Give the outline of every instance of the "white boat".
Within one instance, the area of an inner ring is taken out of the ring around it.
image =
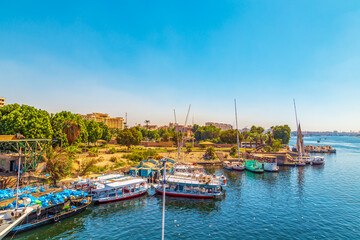
[[[190,177],[186,177],[171,175],[166,178],[165,185],[165,195],[177,197],[203,198],[213,198],[218,197],[223,195],[222,187],[220,181],[216,178],[209,177],[209,175],[205,175],[201,177],[196,178]],[[161,184],[155,185],[155,191],[160,194],[163,194],[163,186],[164,181],[160,179]]]
[[[297,159],[296,160],[296,166],[305,166],[306,164],[306,162],[304,160],[304,156],[306,156],[304,145],[302,132],[301,130],[300,121],[298,124],[298,121],[296,109],[295,98],[294,100],[294,107],[296,119],[297,129],[297,144],[296,148],[299,154]]]
[[[245,170],[245,165],[243,161],[241,161],[240,154],[240,149],[239,132],[238,127],[237,114],[236,99],[234,99],[235,109],[236,128],[237,138],[237,145],[238,159],[238,163],[229,163],[229,162],[223,165],[224,168],[228,170],[243,171]]]
[[[98,183],[104,183],[108,181],[112,181],[118,179],[124,178],[125,177],[124,174],[120,173],[117,173],[115,174],[102,175],[100,176],[89,178],[81,178],[80,176],[78,181],[71,182],[71,185],[77,190],[83,191],[89,193],[90,193],[92,188]]]
[[[265,158],[264,159],[263,165],[264,171],[274,172],[276,172],[280,169],[279,168],[277,165],[277,159],[278,158],[269,156]]]
[[[93,201],[96,203],[104,203],[123,200],[140,196],[146,193],[149,187],[145,179],[133,177],[123,177],[125,178],[117,179],[112,181],[108,181],[104,183],[97,183],[95,187],[90,191],[93,196]]]
[[[315,156],[312,160],[312,164],[315,165],[321,165],[325,163],[325,158],[322,156]]]
[[[25,208],[20,208],[16,210],[15,209],[5,210],[0,212],[0,239],[3,239],[8,233],[25,219],[33,210],[33,208],[29,207],[23,207]]]

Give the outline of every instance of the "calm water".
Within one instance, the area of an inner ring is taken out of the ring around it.
[[[360,138],[352,137],[328,137],[322,144],[329,144],[338,149],[336,154],[326,155],[326,164],[322,166],[307,166],[302,168],[282,167],[279,173],[266,173],[259,175],[248,172],[241,173],[228,171],[220,169],[208,169],[208,171],[226,175],[228,179],[228,185],[225,199],[219,200],[200,200],[167,198],[166,207],[166,239],[321,239],[360,239]],[[17,235],[14,239],[161,239],[161,212],[162,202],[160,196],[153,196],[152,192],[146,196],[128,201],[90,207],[86,212],[73,218],[67,219],[54,225],[47,226],[22,234]],[[316,144],[318,137],[304,139],[306,144]],[[291,145],[296,142],[292,138]]]

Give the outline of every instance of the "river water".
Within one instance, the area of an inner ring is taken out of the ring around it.
[[[231,172],[217,168],[210,168],[206,170],[210,173],[224,174],[228,179],[228,185],[225,198],[218,200],[207,200],[167,198],[166,207],[165,239],[318,239],[360,239],[360,138],[354,137],[329,137],[319,144],[329,144],[337,149],[337,154],[325,155],[326,162],[324,166],[288,167],[281,167],[278,173],[255,174],[250,172]],[[47,226],[21,234],[17,234],[14,239],[161,239],[161,224],[162,202],[161,197],[155,195],[150,191],[148,195],[127,201],[89,207],[83,214],[64,220],[59,223]],[[318,137],[304,138],[305,144],[317,144]],[[294,144],[296,140],[292,138],[290,144]]]

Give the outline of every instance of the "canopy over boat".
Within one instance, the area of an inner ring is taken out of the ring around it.
[[[92,192],[97,192],[109,190],[116,189],[129,186],[134,185],[145,183],[146,183],[146,181],[145,179],[137,178],[127,178],[126,180],[114,181],[114,182],[98,185],[98,187],[97,189],[93,189]]]

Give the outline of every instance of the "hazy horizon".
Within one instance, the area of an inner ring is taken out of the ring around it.
[[[354,106],[360,105],[360,99],[356,98],[360,84],[359,78],[360,46],[360,5],[359,1],[304,1],[298,2],[278,1],[191,1],[173,2],[121,1],[98,5],[92,1],[62,2],[62,5],[49,2],[0,2],[0,96],[6,97],[6,104],[16,103],[30,105],[53,113],[65,110],[82,114],[96,112],[107,113],[114,117],[125,117],[127,111],[129,125],[142,124],[149,119],[151,124],[164,125],[174,121],[173,109],[176,109],[178,122],[183,125],[189,103],[191,107],[188,123],[222,122],[234,125],[234,98],[237,98],[239,128],[255,125],[267,128],[274,125],[288,124],[293,131],[296,125],[293,104],[294,97],[303,131],[359,131],[360,114]]]

